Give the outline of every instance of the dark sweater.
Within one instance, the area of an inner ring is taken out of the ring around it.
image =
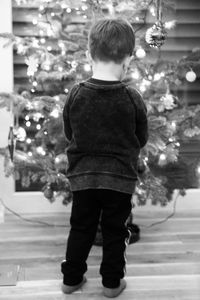
[[[74,86],[69,93],[63,112],[64,128],[65,135],[69,142],[67,153],[69,162],[67,174],[71,187],[72,191],[81,190],[91,188],[99,188],[110,189],[127,193],[133,193],[137,176],[137,162],[140,150],[146,143],[148,136],[146,108],[140,94],[134,89],[127,86],[123,83],[119,81],[104,81],[91,78],[90,79]]]

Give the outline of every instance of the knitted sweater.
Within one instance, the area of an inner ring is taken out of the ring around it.
[[[137,178],[137,162],[140,150],[146,143],[148,136],[146,108],[140,94],[134,89],[127,86],[123,83],[119,81],[105,81],[91,78],[86,81],[75,85],[71,90],[66,101],[63,112],[64,129],[65,135],[69,142],[67,149],[67,154],[69,163],[67,171],[67,176],[69,180],[72,191],[94,188],[110,189],[118,191],[132,194],[134,189]]]

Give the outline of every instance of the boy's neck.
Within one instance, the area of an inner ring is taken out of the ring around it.
[[[113,63],[114,62],[101,62],[97,61],[99,62],[93,62],[92,67],[93,73],[92,78],[109,81],[117,81],[122,80],[123,69],[122,65]]]

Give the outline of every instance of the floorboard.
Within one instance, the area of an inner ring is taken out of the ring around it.
[[[145,215],[143,212],[134,217],[134,222],[140,226],[141,232],[141,238],[138,243],[130,245],[127,249],[127,288],[118,299],[125,300],[194,300],[200,299],[200,217],[200,212],[195,212],[179,213],[172,218],[165,222],[148,228],[148,226],[163,219],[165,214],[158,215],[157,212]],[[69,231],[69,214],[39,215],[27,216],[35,221],[42,220],[54,225],[62,225],[66,224],[66,227],[47,226],[25,222],[12,215],[6,215],[4,224],[0,224],[0,268],[10,265],[19,265],[19,271],[17,284],[12,286],[0,286],[0,299],[5,300],[13,299],[18,300],[68,300],[89,299],[96,300],[105,299],[102,294],[101,280],[99,274],[99,265],[101,261],[101,247],[93,246],[88,261],[88,270],[87,275],[88,281],[83,288],[72,295],[68,296],[61,294],[60,287],[62,280],[62,276],[60,272],[60,263],[64,258],[67,235]]]

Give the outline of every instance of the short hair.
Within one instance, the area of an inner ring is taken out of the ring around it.
[[[91,56],[93,60],[98,60],[106,62],[111,61],[116,62],[114,63],[120,64],[126,56],[132,56],[135,45],[135,35],[132,27],[130,23],[122,18],[103,18],[105,19],[100,19],[93,24],[90,30],[88,40],[88,45]]]

